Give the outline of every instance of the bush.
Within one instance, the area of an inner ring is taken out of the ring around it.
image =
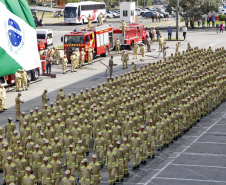
[[[218,14],[218,20],[220,21],[224,21],[226,17],[226,15],[224,15],[220,14],[219,16]]]

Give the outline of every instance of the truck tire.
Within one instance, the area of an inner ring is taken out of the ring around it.
[[[31,81],[33,81],[37,80],[39,76],[39,72],[38,69],[35,69],[31,71]]]
[[[28,79],[28,84],[30,82],[32,78],[31,71],[27,71]]]
[[[84,19],[82,19],[81,25],[84,25]]]
[[[130,50],[132,50],[134,46],[134,41],[131,41],[131,43],[129,47]]]
[[[108,47],[105,47],[105,53],[104,53],[100,56],[106,57],[109,53]]]
[[[0,85],[4,83],[4,82],[1,78],[0,81]]]

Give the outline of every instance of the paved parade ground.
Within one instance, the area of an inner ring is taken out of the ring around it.
[[[143,185],[220,185],[226,184],[226,103],[222,103],[219,108],[205,117],[187,133],[180,138],[168,147],[157,153],[155,159],[148,159],[147,165],[141,165],[139,170],[132,170],[132,161],[129,162],[130,177],[125,179],[123,184],[130,185],[134,184]],[[41,108],[41,95],[44,89],[48,89],[47,97],[50,98],[50,102],[55,102],[58,91],[61,86],[66,94],[74,92],[79,93],[81,89],[90,88],[106,81],[105,71],[106,67],[100,63],[100,58],[107,66],[110,55],[114,55],[114,63],[119,64],[114,69],[114,75],[119,75],[132,70],[131,62],[134,62],[138,66],[142,65],[162,59],[162,52],[158,59],[154,58],[159,56],[157,41],[152,44],[152,52],[146,53],[145,62],[140,62],[141,54],[137,60],[132,59],[132,51],[129,51],[130,57],[128,69],[124,70],[122,68],[121,55],[117,54],[113,50],[107,58],[97,57],[92,65],[87,65],[78,70],[74,73],[69,72],[63,75],[61,65],[52,65],[52,73],[56,74],[57,78],[53,79],[41,76],[38,81],[31,84],[28,91],[22,91],[22,95],[21,100],[26,101],[21,106],[21,112],[28,112],[36,107]],[[215,30],[189,30],[187,34],[187,40],[182,41],[180,50],[186,50],[188,42],[192,47],[207,48],[210,46],[214,49],[225,46],[226,40],[225,34],[216,34]],[[0,114],[0,126],[4,126],[10,116],[14,119],[15,115],[14,101],[17,94],[14,87],[10,87],[6,99],[6,107],[8,110]],[[168,47],[167,56],[175,52],[176,42],[170,40],[167,44]],[[65,28],[53,31],[56,36],[55,38],[58,39],[69,31]],[[102,180],[100,184],[108,184],[107,173],[106,166],[102,170]],[[91,142],[90,146],[91,152],[88,157],[90,163],[93,152]],[[168,38],[166,31],[161,31],[164,38]],[[3,174],[0,174],[0,183],[3,178]],[[60,45],[59,39],[56,45]],[[181,31],[179,37],[182,38]],[[172,36],[175,37],[175,31]],[[68,65],[68,70],[71,68]],[[16,124],[18,128],[18,122]]]

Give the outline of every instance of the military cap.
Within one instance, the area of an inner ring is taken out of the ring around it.
[[[17,134],[19,132],[16,130],[14,130],[14,134]]]
[[[85,157],[81,162],[83,163],[88,162],[88,161]]]
[[[0,135],[0,139],[3,139],[3,137],[4,136]]]
[[[116,144],[121,144],[120,141],[117,141]]]
[[[27,122],[24,122],[23,125],[27,125]]]
[[[37,121],[39,119],[35,118],[34,117],[34,121]]]
[[[22,115],[25,115],[25,112],[22,112]]]
[[[86,119],[83,121],[87,123],[89,121]]]
[[[49,143],[49,140],[45,140],[45,143]]]
[[[79,109],[78,111],[77,109],[77,113],[80,113]]]
[[[71,145],[69,145],[69,148],[73,148],[74,147],[71,143]]]
[[[118,120],[115,120],[114,123],[118,123]]]
[[[8,155],[7,160],[12,160],[12,158],[13,157],[9,156]]]
[[[111,144],[110,143],[109,148],[112,148],[114,146]]]
[[[48,111],[47,115],[51,115],[50,111],[49,113]]]
[[[31,136],[28,136],[28,139],[31,139]]]
[[[109,127],[108,123],[107,125],[106,123],[105,127]]]
[[[57,137],[55,137],[54,140],[59,140],[59,138]]]
[[[43,106],[47,107],[49,105],[46,104]]]
[[[96,157],[95,153],[93,156],[92,154],[92,158],[96,158]]]
[[[19,152],[18,155],[23,155],[23,153],[21,152]]]
[[[135,130],[134,134],[138,134]]]
[[[48,157],[44,157],[43,159],[44,161],[48,161]]]
[[[49,123],[47,123],[47,127],[50,127],[52,125]]]
[[[17,142],[17,143],[21,143],[19,139]]]
[[[12,121],[12,118],[10,117],[7,119]]]
[[[39,145],[37,144],[36,143],[35,148],[39,148]]]
[[[127,115],[126,118],[129,118],[129,115]]]
[[[31,112],[33,112],[32,108],[30,111]]]
[[[123,138],[123,141],[127,141],[127,138]]]
[[[42,133],[41,131],[40,135],[44,135],[43,131]]]
[[[54,152],[53,157],[57,157],[58,155],[59,154],[55,153]]]
[[[141,128],[144,128],[144,125],[141,125]]]
[[[26,167],[26,171],[31,171],[31,168],[30,167]]]
[[[70,174],[70,170],[66,170],[65,173],[66,175]]]
[[[74,125],[78,125],[78,122],[74,122]]]
[[[37,108],[36,106],[35,110],[39,110],[38,106]]]
[[[78,143],[82,143],[82,140],[79,140]]]
[[[70,133],[67,129],[65,132],[66,133]]]
[[[8,146],[8,143],[6,143],[5,142],[4,147]]]
[[[102,110],[102,114],[105,114],[104,110],[103,112]]]

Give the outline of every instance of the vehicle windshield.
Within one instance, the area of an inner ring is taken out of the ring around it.
[[[65,36],[64,41],[65,44],[83,44],[84,42],[84,36]]]
[[[64,16],[64,18],[75,18],[77,15],[77,7],[65,7]]]

